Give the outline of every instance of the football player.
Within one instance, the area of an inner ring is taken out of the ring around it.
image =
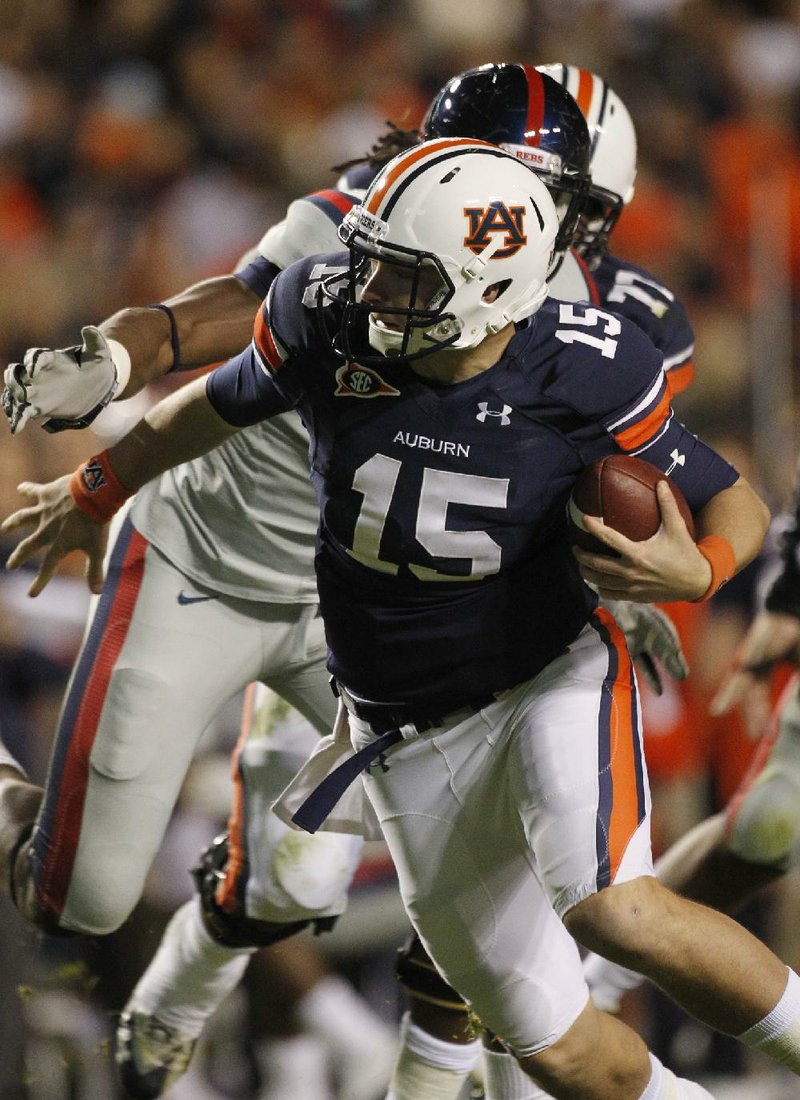
[[[699,1085],[674,1079],[626,1026],[597,1010],[589,999],[575,940],[640,968],[699,1018],[778,1058],[800,1074],[800,979],[744,929],[719,914],[672,895],[653,878],[649,844],[649,802],[636,685],[622,634],[592,591],[648,601],[705,600],[759,551],[768,520],[768,510],[736,471],[672,417],[661,355],[637,325],[591,305],[544,300],[558,218],[547,189],[520,161],[489,143],[447,139],[429,141],[389,162],[341,225],[350,263],[337,254],[298,261],[276,277],[256,320],[250,348],[159,405],[134,431],[79,470],[69,522],[75,542],[87,548],[101,540],[100,525],[138,487],[187,452],[217,445],[248,425],[296,408],[310,432],[312,477],[321,512],[315,570],[340,708],[337,726],[281,804],[295,802],[294,821],[313,832],[342,800],[350,813],[364,798],[390,847],[407,911],[438,969],[535,1079],[555,1096],[707,1097]],[[663,527],[646,543],[633,543],[596,521],[586,525],[619,556],[570,552],[564,507],[579,471],[602,453],[636,453],[664,470],[676,447],[685,459],[673,476],[694,512],[699,541],[693,542],[667,488],[659,494]]]
[[[99,932],[117,927],[136,900],[197,739],[214,708],[251,679],[262,678],[301,709],[319,729],[329,730],[333,717],[312,568],[315,511],[306,471],[307,438],[291,413],[245,432],[213,454],[181,467],[141,492],[114,541],[103,589],[101,553],[90,560],[89,583],[101,596],[65,702],[48,790],[34,839],[26,841],[40,795],[17,781],[7,792],[6,805],[19,801],[9,847],[27,846],[17,862],[19,905],[52,928]],[[270,803],[263,791],[276,762],[259,738],[246,739],[236,761],[241,791],[229,833],[204,856],[200,903],[189,903],[176,914],[152,971],[140,984],[122,1019],[120,1055],[127,1086],[155,1096],[184,1069],[203,1022],[237,980],[254,948],[340,911],[360,846],[355,838],[314,838],[302,855],[317,867],[316,905],[305,904],[296,887],[271,881],[272,862],[285,864],[284,849],[298,853],[296,839],[282,842],[282,827],[273,814],[259,815]],[[34,350],[7,371],[7,410],[17,432],[32,418],[44,419],[51,430],[88,424],[111,397],[128,397],[157,374],[223,358],[247,343],[254,310],[278,270],[304,254],[336,247],[335,228],[379,163],[417,136],[394,132],[380,142],[370,163],[352,167],[338,188],[292,203],[285,222],[267,232],[252,263],[231,276],[208,280],[159,306],[121,311],[101,327],[83,329],[84,345],[67,351]],[[398,1097],[435,1088],[424,1076],[439,1069],[452,1096],[478,1053],[473,1042],[447,1043],[454,1033],[467,1040],[465,1007],[454,995],[440,996],[431,966],[414,968],[415,1012],[423,1026],[408,1023]],[[541,110],[540,130],[517,122],[504,133],[526,154],[549,155],[547,182],[572,195],[586,194],[589,144],[585,124],[571,96],[549,77],[525,69],[525,93]],[[11,560],[18,565],[60,520],[61,487],[26,487],[34,504],[13,518],[7,529],[33,521],[41,526]],[[559,276],[572,279],[573,295],[585,298],[587,282],[579,262],[571,255]],[[41,591],[58,559],[50,552],[31,591]],[[241,525],[242,470],[246,470],[249,522]],[[434,1038],[428,1030],[441,1000],[445,1020]],[[662,634],[664,654],[680,666],[667,631]],[[548,125],[555,117],[567,128],[562,134]],[[643,612],[647,634],[658,621]],[[150,813],[141,815],[141,797],[149,798]],[[174,752],[154,754],[166,739]]]

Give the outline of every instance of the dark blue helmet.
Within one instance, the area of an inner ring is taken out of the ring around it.
[[[514,154],[540,176],[553,197],[559,217],[560,229],[555,244],[556,252],[563,253],[572,243],[577,225],[591,182],[589,171],[591,144],[588,127],[583,114],[570,93],[555,80],[531,66],[515,63],[484,64],[451,78],[434,97],[422,125],[423,140],[438,137],[468,137],[489,141]]]

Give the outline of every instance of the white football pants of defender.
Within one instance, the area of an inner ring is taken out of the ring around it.
[[[266,604],[229,598],[187,580],[124,517],[117,526],[106,564],[107,575],[103,594],[95,600],[80,653],[64,701],[42,806],[31,846],[31,867],[38,903],[62,929],[93,934],[109,933],[122,924],[140,897],[148,870],[160,844],[199,738],[218,709],[253,680],[262,680],[302,713],[320,732],[329,730],[336,710],[324,664],[326,648],[316,605]],[[354,868],[360,851],[359,838],[340,837],[345,863]],[[271,920],[277,916],[276,902],[288,896],[284,887],[271,894],[267,887],[253,891],[253,899],[270,897]],[[293,904],[283,920],[298,919]],[[342,899],[342,882],[337,882],[337,899]],[[263,769],[255,768],[260,783]]]
[[[442,975],[469,1001],[477,1016],[519,1056],[541,1052],[565,1034],[585,1006],[588,996],[578,949],[559,918],[573,906],[603,886],[653,874],[650,846],[650,801],[642,748],[637,687],[621,633],[606,612],[599,611],[572,646],[534,678],[508,691],[476,715],[450,721],[386,753],[387,771],[374,767],[363,781],[394,859],[407,912]],[[359,750],[374,736],[368,724],[350,715],[352,744]]]

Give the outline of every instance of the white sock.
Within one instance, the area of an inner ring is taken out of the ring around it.
[[[682,1078],[678,1078],[659,1061],[654,1055],[650,1052],[651,1075],[647,1085],[639,1100],[713,1100],[713,1096],[697,1083]]]
[[[647,1085],[639,1100],[664,1100],[664,1093],[665,1077],[663,1064],[652,1054],[649,1055],[651,1066],[651,1075]]]
[[[493,1051],[484,1048],[482,1052],[485,1084],[485,1100],[539,1100],[549,1095],[522,1071],[516,1059],[510,1054]]]
[[[419,1100],[423,1097],[427,1100],[457,1100],[462,1087],[479,1057],[482,1045],[480,1039],[468,1044],[453,1044],[437,1038],[424,1031],[411,1021],[410,1016],[406,1012],[401,1025],[401,1037],[402,1047],[386,1100]]]
[[[192,1037],[199,1036],[206,1021],[239,982],[255,948],[225,948],[210,937],[202,922],[199,899],[194,897],[174,914],[163,936],[156,954],[134,990],[126,1008],[156,1016],[164,1024]]]
[[[300,1096],[315,1100],[329,1100],[331,1092],[328,1076],[326,1052],[323,1044],[313,1036],[299,1035],[285,1038],[277,1038],[259,1043],[255,1050],[256,1063],[263,1078],[257,1100],[297,1100]]]
[[[736,1038],[744,1044],[763,1052],[790,1069],[795,1073],[800,1074],[800,978],[792,969],[787,968],[788,978],[784,993],[772,1011],[758,1023]]]
[[[622,996],[630,990],[639,986],[644,980],[641,974],[614,963],[590,951],[583,961],[584,976],[589,987],[593,1003],[601,1010],[614,1014],[618,1013]]]

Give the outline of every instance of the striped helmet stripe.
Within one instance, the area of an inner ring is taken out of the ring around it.
[[[580,69],[578,72],[578,85],[574,97],[579,107],[586,118],[590,118],[591,105],[594,89],[594,76],[586,70]]]
[[[596,119],[594,121],[594,131],[592,139],[592,155],[595,151],[601,134],[605,119],[605,115],[608,103],[609,93],[608,85],[603,81],[599,81],[601,89],[601,99],[598,107]]]
[[[402,155],[398,162],[386,175],[381,183],[368,198],[364,209],[369,213],[377,216],[378,209],[395,183],[413,166],[425,167],[439,158],[439,154],[458,152],[465,147],[484,147],[485,150],[504,155],[498,148],[490,143],[467,138],[456,138],[427,143]],[[401,189],[393,197],[394,202]]]
[[[541,142],[541,131],[544,120],[545,98],[543,76],[534,68],[528,65],[522,65],[528,83],[528,109],[525,127],[526,139],[534,138],[530,143],[539,148]]]

